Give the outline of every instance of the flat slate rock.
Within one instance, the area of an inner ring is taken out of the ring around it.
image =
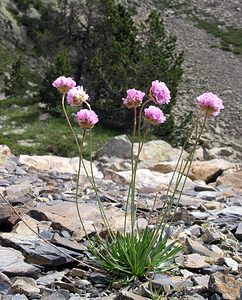
[[[39,220],[52,221],[52,227],[57,230],[65,230],[74,235],[76,240],[79,240],[85,236],[85,234],[82,228],[80,220],[78,216],[76,205],[75,203],[63,202],[56,205],[50,206],[44,206],[35,208],[30,211],[31,216]],[[100,233],[104,228],[104,223],[102,219],[98,205],[96,202],[90,202],[88,203],[80,203],[79,207],[84,225],[85,225],[87,234],[92,234],[96,232],[95,227]],[[105,211],[106,215],[111,227],[113,231],[123,228],[124,220],[124,212],[117,208],[110,205]]]
[[[36,267],[24,262],[24,257],[20,251],[8,247],[4,247],[0,246],[0,266],[1,272],[9,276],[22,276],[37,277],[40,272],[40,270]]]
[[[41,239],[29,236],[22,236],[18,234],[14,233],[0,233],[0,240],[1,244],[6,246],[10,246],[22,252],[26,260],[26,262],[38,265],[47,266],[57,266],[66,264],[72,260],[63,253],[59,251],[55,248],[41,240]],[[61,250],[75,257],[82,257],[81,254],[64,248],[58,247]],[[6,257],[8,257],[6,253]]]

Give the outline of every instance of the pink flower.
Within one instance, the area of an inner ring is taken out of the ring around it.
[[[80,106],[80,105],[88,100],[89,96],[83,89],[83,87],[78,86],[76,87],[72,87],[74,88],[70,89],[67,95],[67,101],[69,105],[74,106]]]
[[[129,108],[135,108],[141,105],[142,102],[145,95],[145,93],[139,90],[133,89],[129,89],[128,91],[127,89],[127,94],[126,98],[123,98],[123,101],[125,105]]]
[[[158,104],[167,104],[169,103],[171,98],[169,89],[168,88],[164,82],[161,82],[157,80],[152,82],[152,85],[150,89],[150,95],[153,101]]]
[[[148,108],[144,109],[144,111],[145,117],[148,122],[152,124],[160,124],[165,122],[166,120],[166,118],[161,109],[155,106],[149,106]]]
[[[224,108],[222,101],[218,96],[210,92],[207,92],[203,94],[196,98],[201,109],[205,111],[208,115],[209,116],[213,115],[214,116],[218,116],[220,112],[220,110]]]
[[[57,88],[60,93],[66,93],[72,88],[76,86],[76,82],[71,78],[69,77],[61,76],[57,78],[52,84],[53,87]]]
[[[76,113],[76,119],[79,125],[83,128],[93,128],[93,127],[99,120],[98,121],[98,116],[96,114],[93,110],[83,109]]]

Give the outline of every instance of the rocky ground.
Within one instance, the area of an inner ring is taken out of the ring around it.
[[[187,180],[171,229],[171,239],[178,238],[185,250],[175,260],[177,266],[172,273],[157,274],[150,279],[144,279],[126,287],[117,282],[109,283],[105,274],[84,266],[68,256],[65,253],[85,263],[92,264],[93,258],[88,248],[88,243],[77,216],[75,204],[75,184],[78,159],[49,156],[26,156],[14,157],[6,146],[1,146],[0,165],[0,191],[13,206],[23,220],[0,198],[0,295],[4,300],[35,299],[70,299],[74,300],[89,299],[129,299],[133,300],[150,299],[231,299],[242,299],[242,281],[241,277],[242,263],[241,253],[242,231],[242,164],[237,152],[231,148],[198,149]],[[162,209],[165,194],[180,151],[161,141],[152,141],[145,144],[140,160],[137,176],[138,223],[147,226],[147,218],[151,215],[151,224],[154,224],[158,214]],[[130,180],[131,168],[130,158],[126,155],[131,151],[131,144],[124,135],[110,141],[97,153],[93,166],[102,201],[106,209],[108,218],[114,230],[122,229],[124,214],[123,210]],[[89,235],[95,234],[95,229],[104,235],[104,229],[92,188],[82,171],[80,182],[80,210]],[[48,244],[26,226],[23,221],[53,245]],[[158,191],[158,199],[152,212],[154,196]],[[160,292],[165,298],[155,298]]]

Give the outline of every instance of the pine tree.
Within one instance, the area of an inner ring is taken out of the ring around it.
[[[23,75],[22,64],[20,57],[16,62],[13,63],[11,67],[11,71],[9,77],[7,76],[5,76],[4,81],[5,85],[4,90],[6,96],[23,96],[25,93],[26,89],[26,85],[25,80]]]

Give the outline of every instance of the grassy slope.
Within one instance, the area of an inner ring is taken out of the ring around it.
[[[37,154],[41,155],[51,153],[62,156],[75,156],[78,154],[73,137],[64,118],[58,118],[50,117],[45,121],[39,121],[38,116],[43,113],[39,107],[32,99],[8,99],[0,102],[0,108],[1,116],[5,116],[1,122],[2,126],[0,134],[0,144],[5,144],[9,146],[14,155],[25,154]],[[101,147],[107,140],[121,133],[97,126],[93,130],[93,151],[95,151]],[[33,145],[29,146],[24,146],[17,143],[21,140],[30,140]],[[78,127],[76,123],[73,123],[76,132],[81,139],[82,133],[82,129]],[[88,139],[87,144],[84,149],[84,157],[88,156]],[[16,129],[25,129],[25,132],[15,133]]]

